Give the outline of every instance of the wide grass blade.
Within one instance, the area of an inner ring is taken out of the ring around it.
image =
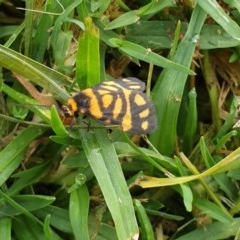
[[[61,102],[66,102],[70,95],[60,87],[63,85],[67,86],[71,84],[70,83],[69,79],[64,75],[47,67],[46,66],[35,61],[15,51],[0,45],[0,65],[5,68],[22,76],[39,85],[47,90],[53,94],[53,96]]]
[[[90,165],[97,179],[105,199],[114,221],[118,237],[118,239],[126,240],[127,239],[138,239],[138,228],[135,216],[132,200],[124,177],[122,171],[117,155],[113,146],[105,130],[97,129],[93,131],[89,131],[81,130],[80,135],[84,149]]]
[[[160,76],[153,90],[153,101],[156,107],[158,118],[158,126],[157,131],[150,135],[150,139],[157,149],[162,153],[167,155],[172,153],[177,137],[177,123],[181,100],[188,75],[186,73],[180,72],[174,69],[165,69]],[[173,61],[189,67],[191,63],[196,45],[198,41],[198,37],[199,35],[206,17],[206,12],[204,11],[197,5],[194,10],[190,22],[188,30],[182,41],[180,43],[173,59]]]
[[[100,60],[99,49],[99,31],[97,27],[93,24],[92,19],[89,17],[85,19],[85,23],[86,29],[79,39],[79,43],[76,62],[76,81],[81,90],[95,85],[99,83],[100,81],[100,63],[99,58]]]

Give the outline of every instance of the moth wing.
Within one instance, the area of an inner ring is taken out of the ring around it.
[[[113,81],[103,82],[91,88],[83,90],[82,94],[89,98],[89,105],[82,111],[84,114],[102,122],[106,125],[119,125],[123,131],[142,134],[147,134],[153,131],[156,127],[157,123],[155,115],[155,111],[154,107],[151,102],[148,98],[146,94],[142,92],[145,88],[145,84],[136,78],[118,79]]]
[[[113,97],[110,97],[112,102],[107,108],[103,109],[103,115],[101,120],[106,124],[117,125],[121,127],[123,131],[129,132],[133,133],[146,134],[153,132],[156,128],[157,122],[155,114],[155,109],[152,103],[148,98],[146,94],[138,91],[126,91],[124,92],[116,93],[112,93]]]
[[[115,82],[121,85],[125,88],[129,90],[135,90],[143,92],[145,89],[145,83],[142,81],[136,78],[132,77],[127,77],[129,78],[124,78],[115,80],[114,82]]]
[[[157,121],[155,112],[155,108],[150,100],[145,93],[139,92],[132,92],[129,99],[131,111],[131,117],[132,123],[131,128],[128,132],[143,134],[147,134],[152,132],[156,129],[157,125]],[[123,125],[128,124],[128,122],[127,121],[123,121]],[[126,126],[123,126],[123,130],[124,128]]]
[[[101,89],[118,92],[119,91],[129,90],[134,91],[138,91],[143,92],[145,89],[145,83],[136,78],[130,77],[128,78],[124,78],[118,79],[111,81],[106,81],[99,84],[93,87],[94,90],[98,90]]]

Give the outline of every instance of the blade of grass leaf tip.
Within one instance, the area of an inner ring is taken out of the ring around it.
[[[74,235],[76,240],[86,239],[86,240],[90,239],[89,235],[88,224],[89,204],[89,195],[88,190],[86,185],[85,184],[79,187],[71,192],[70,199],[70,204],[69,209],[71,225],[73,230]]]
[[[197,96],[195,88],[193,88],[189,93],[189,104],[187,112],[185,128],[183,138],[183,142],[182,147],[183,151],[187,156],[192,151],[194,143],[194,139],[196,135],[197,129],[197,105],[196,100]]]
[[[44,232],[46,239],[56,240],[60,240],[63,239],[59,237],[61,236],[59,236],[51,229],[50,224],[50,215],[47,215],[46,219],[45,217],[44,226]]]
[[[138,218],[139,224],[140,222],[141,230],[141,235],[142,239],[154,239],[154,233],[152,227],[152,225],[149,219],[145,209],[139,200],[135,199],[134,202],[135,207]]]
[[[115,19],[111,22],[106,25],[104,29],[107,30],[109,30],[117,28],[126,26],[137,22],[140,18],[137,14],[138,14],[138,12],[136,9],[135,11],[131,11],[123,14],[119,16],[119,17]]]

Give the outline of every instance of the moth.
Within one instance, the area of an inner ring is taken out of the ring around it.
[[[153,104],[144,92],[145,88],[145,83],[136,78],[124,78],[111,81],[106,81],[92,87],[83,90],[68,100],[67,107],[68,116],[75,116],[80,113],[101,122],[105,125],[118,125],[123,131],[138,134],[148,134],[152,132],[156,129],[157,123],[155,111]]]

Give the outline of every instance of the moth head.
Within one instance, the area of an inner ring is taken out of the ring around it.
[[[62,108],[64,112],[65,116],[72,117],[70,116],[75,116],[78,110],[77,104],[75,100],[73,99],[75,98],[70,98],[67,103],[67,106],[63,106]]]
[[[76,113],[76,112],[84,114],[89,110],[90,106],[90,98],[83,93],[81,91],[80,93],[76,95],[68,101],[68,105],[72,112]]]

